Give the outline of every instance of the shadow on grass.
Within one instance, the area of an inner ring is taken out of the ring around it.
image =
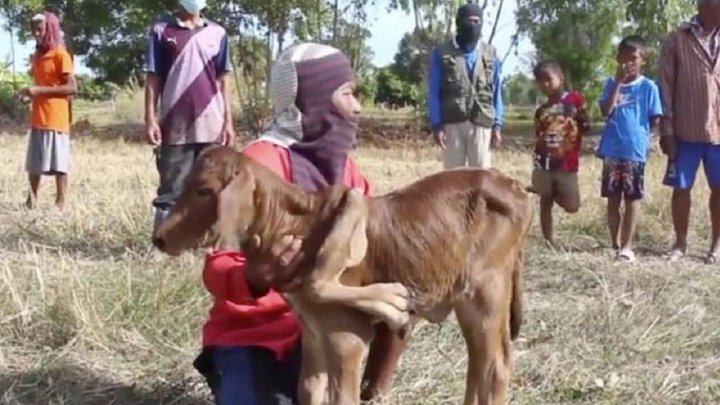
[[[149,388],[142,388],[113,381],[93,371],[77,365],[64,365],[45,369],[38,369],[16,373],[0,372],[0,403],[15,404],[37,404],[58,403],[92,405],[125,404],[130,405],[171,404],[175,405],[212,404],[199,390],[203,384],[200,380],[194,381],[180,381],[176,384],[161,383]]]
[[[143,256],[148,254],[151,249],[151,238],[149,234],[144,238],[139,238],[138,235],[125,234],[121,237],[115,237],[108,239],[107,235],[102,234],[101,230],[89,230],[73,233],[69,232],[59,233],[55,230],[49,231],[33,224],[24,224],[19,222],[10,223],[0,234],[0,244],[7,248],[14,246],[19,250],[24,246],[28,245],[60,251],[71,254],[78,254],[90,259],[104,259],[108,257],[120,257],[124,255]]]

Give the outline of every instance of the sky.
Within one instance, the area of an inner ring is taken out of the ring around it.
[[[388,12],[384,6],[378,6],[368,11],[369,27],[372,34],[369,44],[375,55],[372,63],[377,66],[382,66],[392,63],[399,42],[405,33],[414,29],[414,19],[410,14],[406,14],[401,11]],[[505,3],[493,44],[496,48],[499,56],[503,58],[511,44],[511,38],[516,29],[514,15],[517,2],[510,1]],[[502,73],[503,78],[518,71],[527,72],[527,67],[522,63],[521,58],[533,50],[532,44],[525,38],[520,41],[518,50],[519,57],[511,53],[505,63]],[[25,62],[32,51],[34,43],[19,44],[15,39],[15,58],[17,71],[25,71],[27,67]],[[0,35],[0,62],[11,62],[10,34],[4,30]],[[82,65],[82,58],[78,58],[77,73],[90,73],[89,69]],[[491,28],[491,21],[484,26],[484,36],[488,35]],[[0,26],[4,25],[4,21],[0,18]]]

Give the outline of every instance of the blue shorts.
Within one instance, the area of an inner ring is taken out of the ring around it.
[[[277,360],[272,351],[258,347],[242,347],[236,346],[204,348],[194,363],[195,368],[204,376],[211,390],[217,405],[275,405],[285,403],[279,400],[284,397],[294,403],[298,403],[297,394],[301,362],[301,344],[292,352],[282,362]]]
[[[638,200],[644,198],[644,176],[645,166],[644,162],[620,159],[606,158],[604,159],[601,186],[601,196],[607,198],[615,197],[624,198],[628,200]]]
[[[695,182],[696,175],[701,162],[703,162],[704,170],[710,187],[720,187],[720,145],[715,145],[708,143],[695,143],[678,141],[677,146],[675,161],[669,161],[663,182],[663,184],[679,189],[688,189],[692,188]]]

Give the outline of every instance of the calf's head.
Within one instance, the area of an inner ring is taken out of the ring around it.
[[[247,228],[251,225],[255,215],[255,196],[257,188],[257,179],[248,158],[231,148],[223,146],[213,146],[203,151],[198,158],[184,182],[181,194],[164,222],[158,226],[153,235],[153,243],[159,250],[174,256],[186,250],[211,244],[223,248],[238,248],[246,235]]]

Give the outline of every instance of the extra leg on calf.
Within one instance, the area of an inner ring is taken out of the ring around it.
[[[402,355],[409,341],[414,327],[419,319],[415,317],[411,317],[409,332],[403,336],[389,328],[386,324],[382,323],[377,324],[375,328],[375,335],[370,345],[369,353],[363,378],[363,390],[361,396],[362,400],[367,401],[387,396],[391,389],[394,375]]]
[[[353,310],[341,309],[325,315],[326,338],[324,345],[328,376],[328,396],[330,405],[359,405],[361,400],[361,388],[362,366],[367,355],[369,343],[373,333],[372,319],[368,316]]]
[[[328,385],[328,380],[325,353],[323,346],[324,338],[304,326],[301,344],[302,344],[302,359],[298,390],[298,398],[300,405],[323,405],[327,403]]]
[[[479,288],[473,298],[459,304],[455,308],[458,320],[467,345],[469,358],[468,369],[464,405],[505,405],[511,372],[511,346],[509,330],[509,303],[507,299],[510,293],[509,288],[493,283],[489,283],[484,288]]]

